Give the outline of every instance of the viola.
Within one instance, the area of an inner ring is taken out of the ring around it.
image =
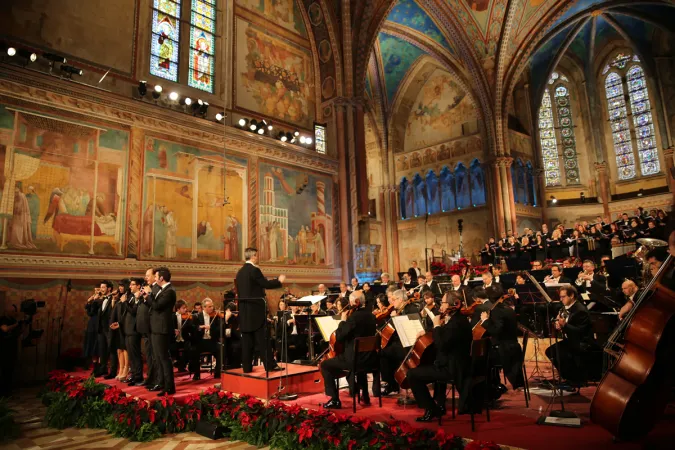
[[[394,308],[393,304],[391,304],[383,310],[381,310],[375,314],[376,322],[380,323],[386,320],[390,317],[391,313],[394,309]]]

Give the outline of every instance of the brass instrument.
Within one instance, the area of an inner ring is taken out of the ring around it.
[[[655,248],[668,246],[667,242],[662,240],[650,238],[637,239],[637,243],[642,245],[632,256],[643,266],[642,275],[642,280],[645,285],[651,278],[650,268],[646,256],[649,252]]]

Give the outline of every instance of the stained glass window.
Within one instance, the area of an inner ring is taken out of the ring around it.
[[[326,128],[324,125],[316,124],[314,126],[315,140],[314,138],[316,152],[323,154],[326,154]]]
[[[152,37],[151,46],[150,71],[151,74],[174,82],[178,82],[178,67],[180,19],[180,0],[154,0],[153,7]]]
[[[629,70],[627,76],[627,82],[630,102],[630,106],[633,118],[633,125],[635,130],[638,154],[640,162],[640,167],[642,175],[652,175],[660,172],[660,166],[656,146],[656,140],[646,81],[643,69],[638,65],[634,65]]]
[[[214,88],[215,44],[216,9],[215,0],[192,0],[191,6],[190,31],[190,45],[189,72],[188,85],[192,87],[212,93]]]
[[[624,180],[633,179],[636,175],[633,148],[631,140],[630,125],[627,116],[627,109],[624,94],[624,89],[621,77],[616,72],[612,72],[606,77],[605,84],[605,88],[608,104],[608,108],[613,138],[613,142],[616,158],[619,179]]]
[[[549,90],[547,89],[544,94],[539,113],[539,126],[543,163],[545,175],[546,186],[557,186],[561,184],[560,169],[557,147],[557,141],[554,126],[552,105]]]
[[[577,159],[576,144],[569,91],[566,86],[559,84],[555,90],[555,100],[562,145],[562,152],[563,166],[565,171],[567,185],[580,184],[580,179]],[[563,77],[561,79],[566,81],[567,79]]]

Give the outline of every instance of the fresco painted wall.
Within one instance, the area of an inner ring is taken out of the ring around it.
[[[237,108],[251,111],[309,129],[312,127],[315,114],[315,104],[314,85],[311,54],[309,50],[274,35],[267,33],[263,27],[237,17],[236,26],[235,95],[235,103]]]
[[[296,0],[236,0],[237,5],[241,6],[253,12],[261,15],[268,20],[289,30],[304,37],[307,37],[307,32],[304,21]]]
[[[476,120],[476,111],[468,95],[452,79],[449,73],[437,69],[430,77],[418,95],[411,112],[407,125],[405,146],[405,150],[413,150],[440,143],[462,134],[461,124],[471,121]]]
[[[2,191],[0,198],[0,223],[3,228],[1,250],[83,255],[121,256],[124,231],[123,223],[126,207],[126,170],[129,139],[129,132],[110,128],[63,116],[58,117],[40,112],[13,108],[0,105],[0,184]]]
[[[259,166],[260,201],[259,210],[259,254],[261,262],[307,265],[332,265],[334,260],[333,232],[334,226],[333,221],[332,182],[330,178],[296,170],[270,162],[261,162]]]
[[[248,235],[248,176],[246,160],[228,156],[225,161],[221,152],[196,148],[179,143],[148,137],[145,142],[145,155],[143,193],[143,212],[141,232],[141,255],[145,257],[182,260],[237,261],[243,260],[243,247]],[[225,190],[230,203],[224,206]]]

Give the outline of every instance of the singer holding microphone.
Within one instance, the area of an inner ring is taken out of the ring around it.
[[[244,254],[246,262],[236,275],[236,285],[238,289],[239,299],[246,299],[239,302],[239,311],[241,338],[243,372],[248,373],[252,372],[253,357],[255,348],[261,356],[265,369],[271,372],[283,370],[277,364],[273,356],[271,347],[266,341],[267,325],[266,301],[261,300],[266,297],[265,289],[273,289],[280,288],[286,277],[282,274],[276,279],[268,280],[257,265],[258,257],[257,248],[246,248]],[[262,299],[256,301],[249,299]]]

